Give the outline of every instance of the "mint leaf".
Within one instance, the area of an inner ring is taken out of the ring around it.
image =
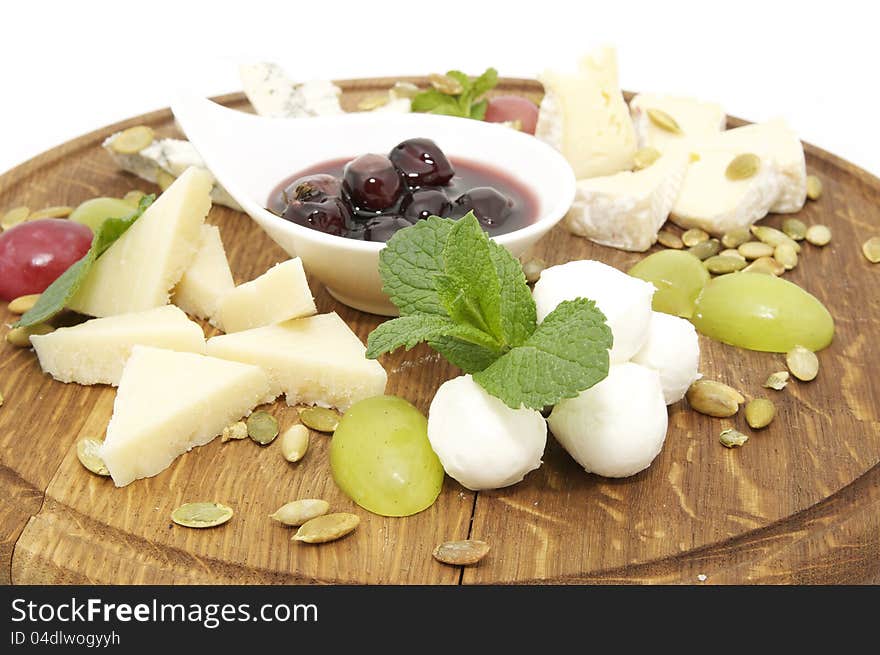
[[[485,116],[488,106],[488,100],[484,99],[480,101],[471,105],[470,109],[470,113],[469,117],[476,120],[483,120]]]
[[[411,108],[412,112],[443,114],[445,115],[462,116],[462,112],[457,97],[445,94],[436,89],[432,88],[421,92],[414,96],[411,102]]]
[[[609,367],[609,350],[612,344],[612,334],[605,322],[605,317],[592,301],[584,299],[563,302],[546,317],[524,344],[507,352],[482,371],[474,373],[474,380],[490,393],[512,408],[527,407],[539,410],[545,406],[554,405],[564,398],[571,398],[605,378]]]
[[[472,89],[474,97],[478,97],[494,88],[498,82],[498,73],[496,69],[490,67],[481,75],[473,81]]]
[[[499,354],[497,351],[482,347],[475,344],[460,340],[453,337],[442,337],[428,341],[428,345],[452,364],[458,367],[465,373],[474,373],[485,369],[498,358]]]
[[[498,79],[497,71],[493,68],[488,68],[483,74],[476,78],[472,79],[463,72],[455,70],[448,71],[445,75],[458,81],[463,89],[459,94],[447,94],[433,88],[422,91],[413,97],[411,107],[413,112],[441,114],[483,120],[488,103],[482,96],[497,85]]]
[[[467,325],[458,324],[451,318],[434,315],[413,315],[389,320],[377,327],[369,336],[366,356],[372,359],[402,347],[409,350],[419,343],[448,336],[492,352],[493,358],[500,354],[498,347],[488,335]]]
[[[46,289],[32,308],[21,317],[14,327],[26,327],[47,321],[62,311],[86,278],[96,260],[142,215],[155,199],[155,194],[141,197],[138,207],[128,216],[121,218],[109,218],[103,222],[94,237],[89,251],[79,260],[73,264]]]
[[[489,254],[495,268],[500,283],[500,303],[501,327],[504,340],[511,347],[522,345],[535,330],[537,322],[536,309],[533,299],[520,263],[508,250],[494,241],[488,240]]]

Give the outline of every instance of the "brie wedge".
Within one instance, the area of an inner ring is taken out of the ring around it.
[[[331,82],[318,80],[296,85],[285,74],[281,67],[273,63],[259,63],[239,66],[239,72],[244,91],[255,110],[261,116],[285,118],[295,118],[343,113],[339,101],[342,90]]]
[[[203,225],[201,231],[201,240],[195,256],[174,290],[172,302],[189,314],[207,320],[216,327],[220,327],[218,313],[221,299],[234,288],[234,282],[218,227],[213,225]]]
[[[639,148],[652,147],[662,152],[671,144],[683,144],[686,140],[699,141],[716,135],[726,128],[726,115],[724,110],[719,104],[700,101],[692,98],[653,94],[638,94],[630,101],[630,109],[638,140]],[[656,109],[668,114],[677,124],[681,131],[678,133],[669,131],[655,124],[648,115],[648,109]]]

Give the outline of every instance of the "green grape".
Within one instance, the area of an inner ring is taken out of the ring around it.
[[[772,275],[739,272],[718,277],[707,284],[697,300],[692,322],[702,334],[728,344],[753,350],[772,352],[787,352],[798,344],[816,352],[829,345],[834,335],[834,322],[829,312],[820,301],[797,285]]]
[[[109,218],[121,218],[130,215],[134,209],[131,204],[121,199],[108,197],[98,197],[83,202],[70,214],[69,220],[86,225],[96,234],[103,222]]]
[[[629,274],[640,279],[653,283],[657,290],[653,297],[652,308],[656,311],[690,319],[693,314],[695,300],[710,278],[708,271],[700,260],[687,252],[669,249],[655,253],[643,259],[629,270]]]
[[[368,511],[385,516],[407,516],[422,511],[433,504],[440,492],[444,476],[444,470],[438,458],[431,448],[427,435],[427,420],[419,410],[402,398],[386,395],[369,398],[358,402],[345,412],[335,431],[330,444],[330,464],[333,477],[338,486],[355,502]]]

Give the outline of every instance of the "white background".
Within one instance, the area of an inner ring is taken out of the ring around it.
[[[876,133],[880,108],[880,17],[869,1],[780,2],[743,0],[680,2],[675,0],[486,2],[453,0],[363,1],[306,0],[171,1],[3,0],[0,45],[0,172],[61,142],[120,119],[168,105],[181,89],[208,95],[238,90],[237,65],[240,61],[272,60],[283,64],[293,79],[423,74],[455,67],[475,75],[491,64],[504,75],[530,77],[551,66],[569,66],[587,49],[606,42],[618,47],[623,88],[687,94],[721,102],[729,113],[756,121],[781,114],[808,140],[880,175],[880,139]]]

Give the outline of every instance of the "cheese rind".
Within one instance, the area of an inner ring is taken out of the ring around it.
[[[701,101],[693,98],[654,94],[638,94],[630,101],[630,110],[638,140],[639,148],[652,147],[662,152],[670,145],[681,145],[687,140],[698,141],[715,136],[726,128],[726,113],[719,104]],[[681,133],[670,132],[654,124],[646,113],[648,108],[659,109],[672,117],[681,129]]]
[[[87,315],[102,317],[145,310],[167,304],[171,290],[179,280],[190,263],[199,243],[201,227],[210,208],[211,176],[204,171],[193,167],[184,172],[106,252],[98,258],[82,285],[68,304],[68,308]]]
[[[629,111],[619,87],[616,54],[612,48],[604,48],[583,58],[576,74],[547,71],[540,78],[545,88],[545,95],[540,108],[535,135],[561,151],[571,165],[577,179],[609,175],[632,168],[637,142]]]
[[[201,239],[199,247],[191,263],[175,288],[172,301],[176,305],[191,315],[207,320],[216,327],[220,327],[218,316],[219,308],[222,298],[235,287],[234,282],[218,227],[213,225],[203,225],[201,231]]]
[[[135,346],[122,374],[105,440],[99,452],[116,486],[122,487],[137,479],[153,476],[164,470],[180,455],[196,446],[204,445],[220,434],[224,428],[249,413],[257,405],[270,400],[269,383],[265,373],[257,367],[192,353],[183,353],[143,346]]]
[[[366,349],[360,340],[336,313],[328,313],[211,338],[207,343],[207,351],[209,355],[261,366],[267,373],[271,381],[271,391],[276,394],[285,393],[288,405],[313,404],[345,410],[359,400],[384,393],[387,376],[379,362],[365,358]]]
[[[228,333],[237,332],[315,314],[317,310],[299,257],[275,265],[258,278],[235,288],[224,295],[220,302],[219,311],[219,320],[222,329]]]
[[[31,341],[43,371],[50,374],[57,380],[68,383],[73,382],[85,385],[100,384],[118,385],[125,364],[135,345],[145,345],[172,350],[199,353],[205,353],[205,340],[202,328],[191,320],[177,307],[168,305],[145,311],[89,320],[76,326],[60,328],[49,334],[32,336]]]

